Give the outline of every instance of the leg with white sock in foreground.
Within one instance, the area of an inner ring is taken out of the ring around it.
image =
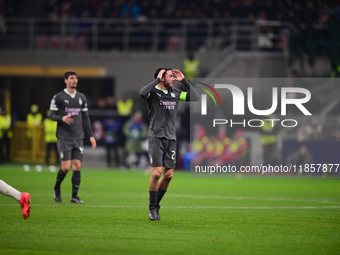
[[[26,193],[22,193],[17,190],[3,181],[4,180],[0,180],[0,193],[4,195],[12,197],[17,200],[20,204],[21,205],[23,218],[26,219],[30,216],[31,210],[31,201],[30,194]]]

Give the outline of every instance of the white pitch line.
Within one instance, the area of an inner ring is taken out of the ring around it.
[[[303,202],[307,202],[327,204],[340,204],[340,201],[330,201],[329,198],[321,199],[307,199],[291,198],[269,197],[254,197],[232,196],[218,196],[204,195],[182,194],[175,194],[167,193],[166,196],[169,197],[180,198],[201,199],[205,199],[228,200],[246,200],[269,201],[280,201]],[[114,196],[118,198],[148,198],[148,194],[146,193],[147,194],[133,195],[129,195],[127,194],[123,195],[115,194],[111,194],[101,195],[101,197],[110,197]],[[53,196],[50,194],[34,194],[33,192],[32,196],[42,196],[44,197],[49,196]],[[94,197],[98,195],[90,194],[84,194],[83,197]]]
[[[172,208],[195,209],[340,209],[340,206],[313,206],[295,207],[284,206],[282,207],[237,207],[227,206],[223,207],[205,206],[172,206],[168,207],[164,206],[162,207],[168,208]]]
[[[232,196],[214,196],[200,195],[180,194],[169,194],[169,196],[178,197],[192,198],[201,199],[216,199],[221,200],[219,199],[232,200],[254,200],[273,201],[287,201],[306,202],[329,203],[340,204],[340,202],[326,200],[306,199],[291,198],[265,197],[252,197]]]
[[[261,207],[257,206],[252,207],[246,206],[162,206],[162,208],[179,209],[340,209],[340,206],[276,206],[278,207],[265,206]],[[72,206],[73,207],[77,206],[81,207],[104,208],[147,208],[147,206],[135,205],[80,205],[73,205],[39,204],[32,204],[32,207],[68,207]],[[0,206],[18,206],[18,204],[0,204]]]

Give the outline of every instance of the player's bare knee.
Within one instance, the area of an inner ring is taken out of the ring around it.
[[[72,167],[73,171],[80,171],[81,169],[81,165],[79,164],[73,164]]]
[[[173,172],[166,172],[164,175],[164,179],[168,180],[166,181],[171,181],[171,180],[173,176]]]
[[[79,160],[74,160],[76,159],[72,160],[72,169],[75,171],[80,171],[81,169],[81,161]]]
[[[61,166],[61,170],[65,173],[66,173],[70,170],[71,164],[66,163],[62,163]]]
[[[160,179],[161,173],[159,172],[154,171],[152,174],[152,176],[151,176],[153,180],[158,181]]]
[[[161,176],[162,171],[162,167],[153,167],[152,169],[151,178],[155,181],[157,182],[160,178]]]
[[[70,166],[62,166],[61,169],[64,173],[66,173],[70,170]]]

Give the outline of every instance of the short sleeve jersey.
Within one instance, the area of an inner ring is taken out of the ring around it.
[[[176,88],[169,89],[164,91],[157,86],[155,86],[148,95],[146,99],[145,99],[148,105],[149,123],[148,137],[152,137],[165,138],[171,140],[176,140],[176,136],[175,129],[178,105],[178,100],[186,101],[187,96],[187,92],[183,92]]]
[[[65,88],[64,90],[55,95],[51,101],[50,112],[55,111],[58,116],[64,116],[72,113],[72,117],[75,121],[69,125],[61,120],[57,122],[57,135],[56,133],[57,138],[65,140],[78,140],[84,138],[84,133],[82,112],[88,111],[86,97],[81,93],[77,91],[72,96]]]

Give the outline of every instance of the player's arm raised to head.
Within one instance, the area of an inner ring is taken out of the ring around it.
[[[158,74],[157,78],[154,81],[140,89],[140,95],[143,99],[147,99],[149,95],[149,94],[156,85],[160,82],[163,77],[163,75],[165,71],[165,69],[162,69]]]
[[[50,116],[49,116],[51,120],[57,121],[61,121],[63,116],[60,116],[57,114],[60,106],[60,102],[59,98],[55,95],[52,99],[51,101],[50,108]]]
[[[177,70],[179,69],[175,69],[171,71],[175,74],[176,78],[176,80],[180,81],[186,88],[189,91],[185,92],[182,92],[180,96],[180,100],[185,101],[197,101],[199,100],[199,96],[195,89],[193,87],[189,82],[184,76],[181,71]]]
[[[156,85],[160,82],[160,78],[157,77],[156,79],[147,85],[143,87],[140,90],[140,94],[139,92],[140,96],[144,99],[147,99],[149,95],[149,94]]]

